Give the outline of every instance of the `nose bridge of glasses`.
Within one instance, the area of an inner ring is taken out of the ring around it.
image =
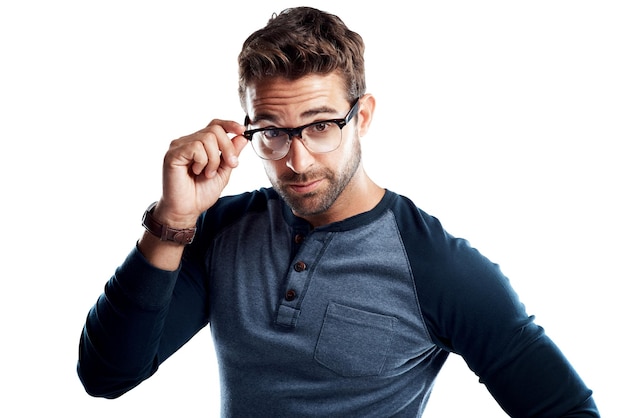
[[[301,140],[303,139],[302,133],[306,126],[302,126],[304,127],[290,128],[283,128],[283,131],[288,135],[288,139],[291,140],[295,137]]]

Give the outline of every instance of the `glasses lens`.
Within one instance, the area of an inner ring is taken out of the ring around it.
[[[329,121],[325,121],[305,127],[302,132],[302,139],[305,145],[311,152],[318,153],[326,153],[336,150],[340,145],[342,138],[342,130],[336,123]]]
[[[277,160],[282,158],[289,152],[289,135],[286,133],[278,129],[271,129],[268,130],[257,132],[252,136],[252,144],[255,151],[261,158],[273,160]]]
[[[340,146],[342,139],[342,130],[336,120],[319,122],[299,128],[292,129],[272,128],[258,131],[253,134],[251,142],[255,151],[259,157],[269,160],[279,160],[286,156],[289,151],[292,140],[294,136],[300,140],[310,152],[317,153],[327,153],[335,150]]]

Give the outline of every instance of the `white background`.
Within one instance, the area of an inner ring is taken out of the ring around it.
[[[605,417],[620,417],[624,377],[622,292],[625,275],[624,143],[626,138],[626,15],[620,1],[462,1],[412,2],[389,1],[372,3],[311,0],[309,4],[336,13],[365,38],[369,91],[379,99],[375,122],[363,145],[366,170],[380,185],[411,197],[421,208],[438,217],[452,234],[464,237],[504,269],[526,306],[570,359],[591,389]],[[139,416],[215,417],[218,413],[218,383],[208,327],[163,366],[156,376],[116,401],[94,399],[85,394],[75,374],[78,339],[87,311],[141,233],[140,218],[146,206],[160,196],[160,161],[171,140],[204,127],[213,118],[243,119],[237,96],[236,58],[245,36],[265,24],[271,13],[300,3],[222,1],[62,1],[4,1],[0,6],[0,91],[2,266],[0,325],[2,335],[0,415],[7,417],[58,416],[124,417]],[[425,417],[500,417],[504,415],[462,360],[453,356],[439,378]],[[227,191],[233,193],[267,185],[260,162],[248,147]]]

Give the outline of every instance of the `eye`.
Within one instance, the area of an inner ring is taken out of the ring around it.
[[[326,131],[330,128],[331,123],[327,122],[320,122],[311,126],[310,129],[316,133],[322,133]]]
[[[283,133],[278,129],[270,128],[263,131],[262,132],[265,138],[268,139],[274,139],[279,137],[283,135]]]

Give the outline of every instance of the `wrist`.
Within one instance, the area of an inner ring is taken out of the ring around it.
[[[142,220],[142,224],[147,231],[158,238],[162,241],[167,241],[185,245],[191,243],[195,237],[196,229],[195,224],[193,227],[181,228],[175,227],[165,223],[161,222],[158,218],[154,216],[154,212],[157,202],[152,203],[144,213]]]

